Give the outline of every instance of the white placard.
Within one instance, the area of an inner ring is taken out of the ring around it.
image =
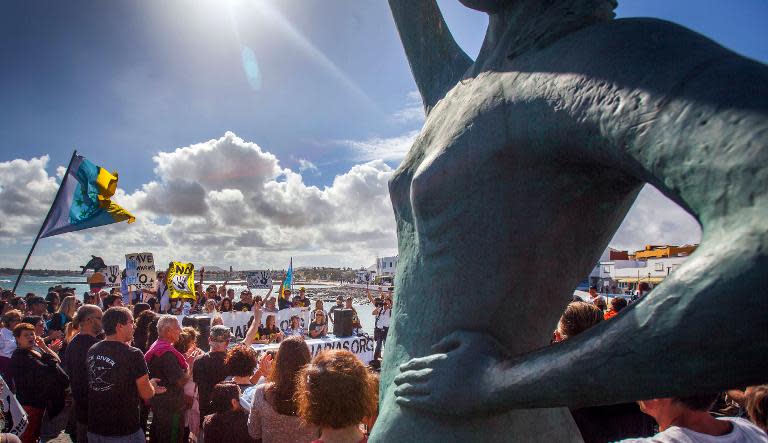
[[[138,253],[126,254],[126,279],[128,285],[135,285],[137,289],[154,289],[156,275],[153,254],[144,252]]]
[[[104,276],[106,284],[105,288],[117,288],[121,287],[121,271],[119,265],[111,265],[113,266],[108,266],[99,272]]]
[[[273,287],[271,275],[271,271],[255,271],[246,275],[246,284],[248,288],[253,289],[269,289]]]
[[[221,312],[217,314],[222,318],[224,326],[229,327],[234,337],[239,340],[243,340],[248,329],[248,324],[254,314],[251,312],[231,311],[233,312]],[[274,312],[262,311],[261,325],[264,326],[268,315],[276,315],[276,326],[283,330],[289,326],[290,318],[294,315],[299,315],[301,326],[307,329],[310,323],[310,312],[308,308],[290,308]],[[197,317],[202,316],[212,318],[212,314],[198,314]],[[185,316],[181,315],[177,317],[180,324]]]

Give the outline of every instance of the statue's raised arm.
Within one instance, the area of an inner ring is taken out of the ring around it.
[[[456,43],[445,22],[435,0],[389,0],[390,7],[414,77],[423,100],[426,113],[459,81],[472,64],[472,60]]]

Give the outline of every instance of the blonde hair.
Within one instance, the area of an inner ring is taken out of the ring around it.
[[[77,301],[76,296],[70,295],[65,297],[64,297],[59,306],[57,313],[64,313],[69,320],[73,319],[78,307],[77,305]]]

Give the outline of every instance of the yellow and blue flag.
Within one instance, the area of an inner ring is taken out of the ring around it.
[[[291,256],[290,263],[290,264],[286,274],[286,277],[282,284],[280,288],[280,296],[281,298],[285,298],[285,293],[284,291],[291,288],[292,280],[292,258]]]
[[[110,172],[94,164],[80,155],[74,155],[60,186],[58,193],[47,218],[41,230],[40,238],[48,237],[65,233],[110,224],[127,220],[129,224],[135,221],[135,217],[110,200],[117,189],[118,173]]]

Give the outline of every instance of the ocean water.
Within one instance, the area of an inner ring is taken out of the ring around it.
[[[75,288],[77,297],[82,300],[83,293],[88,291],[89,287],[84,276],[52,276],[40,277],[24,275],[15,293],[22,296],[30,292],[43,297],[47,294],[49,288],[58,285]],[[372,314],[373,306],[367,303],[363,304],[354,303],[354,306],[358,313],[365,332],[372,334],[374,327],[375,319]],[[4,289],[11,289],[16,279],[17,275],[0,275],[0,287]],[[228,287],[235,290],[236,297],[239,297],[239,293],[246,288],[245,285],[228,285]],[[330,288],[330,286],[322,285],[312,285],[308,284],[303,286],[308,289],[315,289]],[[256,289],[251,291],[255,295],[265,296],[269,290],[263,289]],[[332,306],[332,302],[326,302],[324,307],[327,312]],[[273,285],[272,295],[277,294],[277,289],[279,285]],[[223,281],[206,281],[205,283],[219,284],[223,283]]]

